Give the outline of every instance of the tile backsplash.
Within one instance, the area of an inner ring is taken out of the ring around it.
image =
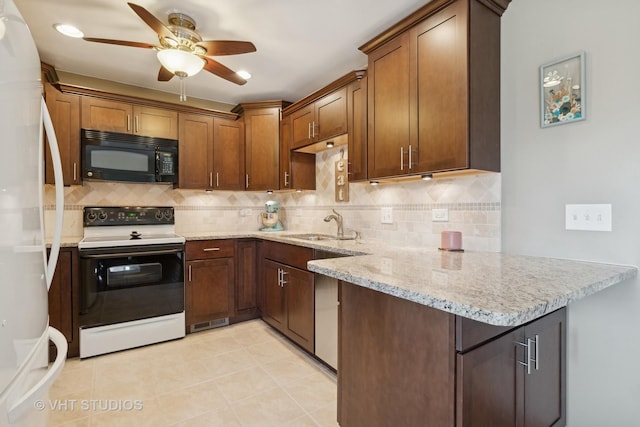
[[[176,211],[176,228],[178,232],[235,231],[253,231],[259,229],[258,216],[267,200],[279,200],[282,206],[281,216],[286,230],[336,233],[336,222],[326,223],[322,219],[334,209],[343,215],[345,234],[357,229],[364,238],[380,239],[410,246],[438,247],[442,230],[462,231],[463,247],[470,250],[500,251],[501,209],[501,175],[497,173],[486,173],[425,181],[418,180],[372,186],[365,182],[349,184],[349,202],[335,202],[334,165],[340,157],[340,147],[316,154],[316,191],[274,193],[256,192],[203,191],[173,189],[170,185],[86,182],[81,186],[65,187],[65,211],[64,234],[71,237],[82,236],[82,207],[87,206],[110,206],[125,205],[174,206]],[[45,185],[47,213],[45,217],[48,233],[53,222],[53,186]],[[448,222],[432,222],[432,209],[448,209]],[[381,224],[381,207],[392,207],[393,224]]]

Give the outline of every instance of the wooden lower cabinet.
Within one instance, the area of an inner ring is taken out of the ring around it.
[[[338,420],[341,427],[407,425],[440,427],[444,426],[543,427],[565,425],[565,308],[517,328],[494,327],[355,285],[341,282],[339,292]],[[530,374],[522,363],[527,361],[527,343],[530,347]]]
[[[61,248],[56,266],[56,268],[48,294],[49,316],[49,324],[60,331],[66,337],[68,344],[67,357],[75,357],[79,355],[78,303],[79,289],[79,282],[77,249],[73,248]],[[55,354],[53,353],[49,356],[55,358]]]
[[[235,313],[237,316],[248,315],[258,315],[258,310],[257,282],[258,252],[257,248],[258,244],[257,240],[246,239],[242,239],[237,241],[236,255],[237,265],[237,277],[235,297]]]
[[[209,240],[203,241],[186,242],[186,250],[185,311],[187,331],[198,330],[200,325],[217,320],[231,317],[234,311],[235,297],[235,240]]]
[[[262,319],[303,348],[311,353],[315,351],[315,326],[314,319],[315,289],[314,274],[306,270],[306,262],[312,258],[313,251],[311,249],[273,242],[263,242],[261,270],[262,282]]]

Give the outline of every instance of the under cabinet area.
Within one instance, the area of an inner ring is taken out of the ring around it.
[[[280,243],[265,241],[262,245],[261,279],[262,283],[262,319],[306,350],[313,354],[315,341],[314,324],[314,274],[306,270],[306,263],[313,258],[313,249]]]
[[[342,427],[366,426],[371,427],[392,425],[505,427],[522,426],[565,426],[565,308],[518,327],[498,327],[462,318],[452,314],[346,282],[339,282],[338,420]]]
[[[235,281],[236,277],[235,264],[235,240],[205,240],[203,241],[188,241],[185,246],[186,269],[185,288],[185,311],[187,332],[193,332],[219,325],[227,324],[229,319],[233,314],[235,302]]]

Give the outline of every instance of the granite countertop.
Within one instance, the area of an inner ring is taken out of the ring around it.
[[[235,238],[256,238],[323,250],[350,256],[310,261],[307,266],[309,270],[471,319],[498,326],[518,326],[617,283],[637,276],[638,267],[538,257],[522,256],[499,253],[466,251],[462,252],[449,252],[426,248],[393,246],[385,242],[364,239],[352,240],[326,240],[310,241],[292,237],[303,232],[235,232],[201,232],[181,233],[187,241]],[[62,246],[76,246],[79,239],[65,238]]]

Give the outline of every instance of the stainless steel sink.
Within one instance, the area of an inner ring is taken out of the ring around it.
[[[337,237],[335,236],[323,234],[313,233],[308,233],[304,234],[300,234],[288,235],[287,237],[298,239],[311,241],[332,240],[337,240]]]

